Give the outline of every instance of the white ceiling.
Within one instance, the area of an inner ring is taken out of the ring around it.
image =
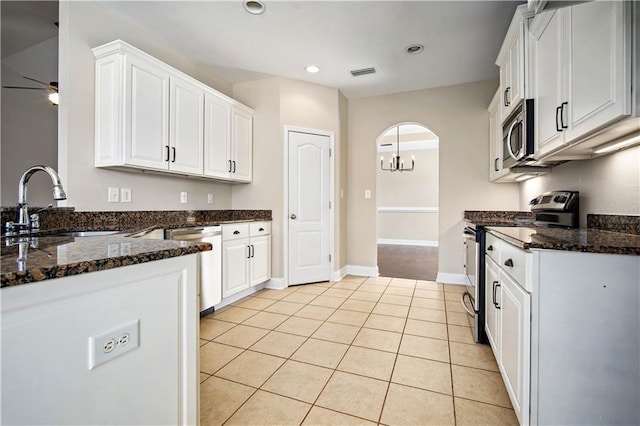
[[[516,6],[524,1],[265,1],[266,11],[261,15],[251,15],[244,10],[240,0],[232,1],[99,1],[102,6],[119,14],[152,33],[161,41],[195,60],[213,68],[221,78],[234,83],[275,75],[312,82],[337,88],[349,99],[380,95],[498,78],[498,70],[494,62]],[[374,66],[378,73],[354,78],[348,71]],[[407,55],[403,49],[414,43],[424,44],[425,51],[418,55]],[[316,74],[308,74],[304,68],[312,63],[322,69]]]

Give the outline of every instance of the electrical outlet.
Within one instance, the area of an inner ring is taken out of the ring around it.
[[[98,366],[135,349],[139,346],[139,325],[140,319],[130,322],[96,336],[89,337],[89,371]]]
[[[188,197],[188,196],[187,192],[181,192],[180,195],[180,203],[187,203]]]
[[[210,193],[207,196],[207,200],[208,204],[213,204],[214,202],[214,194]]]
[[[364,198],[366,199],[370,199],[371,197],[371,190],[368,190],[368,189],[364,191]]]
[[[108,202],[111,203],[118,203],[119,201],[119,188],[113,187],[108,187]]]
[[[122,203],[129,203],[132,201],[131,196],[131,188],[121,188],[120,191],[120,198]]]

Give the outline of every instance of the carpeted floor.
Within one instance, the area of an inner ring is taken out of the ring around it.
[[[379,275],[385,277],[392,277],[421,280],[435,281],[437,275],[438,265],[438,247],[432,247],[396,245],[379,244],[377,248]]]

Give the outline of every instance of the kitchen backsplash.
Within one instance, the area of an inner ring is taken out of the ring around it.
[[[54,229],[101,230],[123,230],[153,226],[164,227],[176,227],[207,224],[214,222],[225,222],[249,220],[272,220],[272,210],[218,210],[176,211],[119,211],[97,212],[77,212],[72,208],[54,208],[40,211],[40,229],[44,231]],[[1,209],[2,230],[7,221],[14,221],[17,213],[15,206]],[[30,211],[35,212],[40,209],[34,206]]]

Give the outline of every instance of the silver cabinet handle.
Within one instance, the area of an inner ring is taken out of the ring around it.
[[[296,214],[291,214],[290,217],[293,221],[294,220],[297,218]]]
[[[507,146],[510,156],[515,160],[519,160],[520,158],[520,151],[521,153],[523,146],[519,148],[518,153],[514,153],[511,144],[511,139],[512,133],[516,125],[521,124],[521,122],[516,120],[517,121],[513,122],[509,129],[507,137]]]

